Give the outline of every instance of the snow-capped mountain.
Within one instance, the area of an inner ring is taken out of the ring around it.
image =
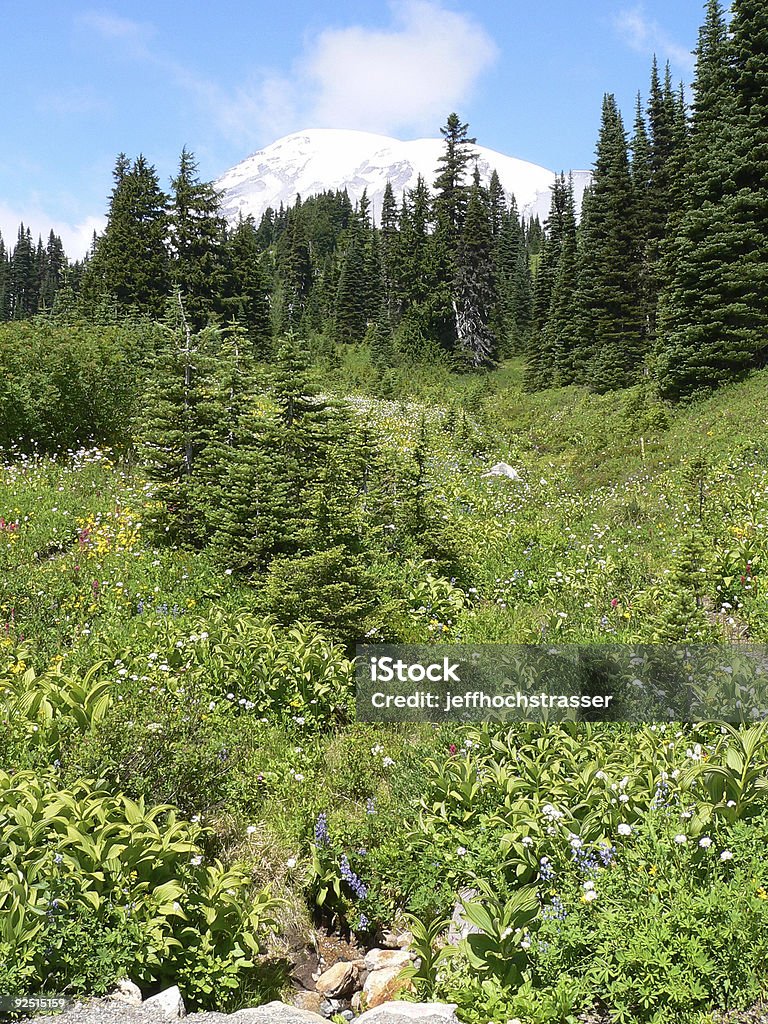
[[[282,138],[237,164],[214,183],[224,193],[223,211],[229,222],[252,215],[257,224],[266,209],[292,205],[299,194],[303,200],[325,190],[346,190],[355,203],[366,189],[374,217],[378,221],[386,182],[390,181],[398,202],[404,191],[414,187],[420,174],[431,187],[444,148],[443,139],[422,139],[404,142],[378,134],[340,129],[309,129]],[[479,146],[473,146],[481,178],[487,184],[494,168],[508,197],[515,195],[519,210],[527,217],[538,215],[542,223],[549,213],[550,191],[556,173],[543,167]],[[589,171],[573,171],[573,180],[577,211],[590,178]]]

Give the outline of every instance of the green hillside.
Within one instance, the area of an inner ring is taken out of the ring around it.
[[[415,980],[419,995],[455,1000],[465,1021],[565,1021],[597,1001],[630,1021],[703,1020],[710,1009],[752,1005],[763,990],[768,878],[760,851],[768,836],[764,801],[768,732],[716,725],[373,726],[355,722],[351,650],[356,641],[465,642],[765,640],[766,407],[764,371],[681,408],[661,404],[643,387],[597,397],[577,388],[528,395],[516,361],[475,379],[424,369],[401,374],[398,401],[372,396],[381,381],[357,347],[331,370],[310,374],[325,403],[341,402],[366,460],[369,501],[354,500],[343,543],[275,556],[264,568],[233,568],[227,547],[168,543],[156,483],[125,449],[6,452],[0,480],[0,816],[0,856],[9,869],[0,879],[0,989],[101,992],[126,974],[146,988],[178,981],[189,1005],[234,1008],[274,997],[287,982],[286,959],[313,921],[373,945],[377,927],[408,920],[422,961]],[[449,956],[429,943],[467,885],[478,894],[466,909],[482,932]],[[519,480],[484,475],[500,460],[517,469]],[[271,400],[261,390],[253,401],[268,419]],[[189,507],[204,516],[207,496]],[[142,433],[140,416],[122,425]]]

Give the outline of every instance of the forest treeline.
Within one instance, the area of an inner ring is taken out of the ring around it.
[[[768,347],[768,186],[768,10],[752,0],[735,0],[729,23],[718,0],[709,0],[698,42],[692,104],[653,60],[647,103],[639,96],[629,134],[612,94],[604,98],[592,183],[578,212],[569,178],[557,176],[548,220],[525,222],[494,172],[487,186],[479,180],[468,126],[452,113],[443,127],[444,149],[433,183],[421,179],[398,201],[388,185],[376,224],[366,194],[354,205],[346,192],[328,192],[229,226],[221,216],[221,198],[210,184],[200,181],[193,155],[185,150],[167,194],[146,158],[117,158],[106,226],[85,260],[68,266],[59,238],[35,244],[23,225],[12,251],[0,244],[0,319],[18,320],[46,310],[47,315],[113,323],[127,316],[162,320],[180,294],[190,330],[236,322],[248,332],[256,358],[271,362],[284,335],[294,332],[326,355],[338,345],[366,343],[373,365],[383,373],[403,362],[445,361],[458,371],[487,368],[514,354],[525,356],[527,386],[532,390],[578,384],[602,393],[651,379],[661,396],[675,401],[763,365]]]

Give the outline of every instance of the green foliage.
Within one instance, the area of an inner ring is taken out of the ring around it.
[[[532,969],[540,985],[573,984],[585,1001],[588,994],[610,1007],[617,1021],[698,1021],[700,1013],[714,1006],[743,1007],[759,996],[759,978],[766,953],[763,933],[766,910],[763,868],[743,841],[744,829],[735,830],[728,839],[730,859],[721,859],[722,839],[705,846],[676,839],[674,821],[661,814],[649,819],[632,843],[620,853],[614,866],[594,872],[586,882],[576,871],[567,871],[556,884],[562,912],[543,923],[531,949]],[[590,891],[595,897],[584,901]]]
[[[570,358],[574,378],[599,392],[629,386],[637,381],[645,345],[639,288],[639,264],[637,212],[630,171],[624,126],[613,95],[607,95],[604,100],[593,182],[584,210],[579,252],[580,274],[576,299],[579,324],[579,342],[576,356]]]
[[[206,866],[198,846],[202,829],[178,820],[172,808],[162,805],[150,808],[123,795],[113,796],[97,783],[82,781],[71,790],[61,789],[53,776],[0,773],[1,852],[5,874],[0,877],[0,936],[22,963],[32,961],[26,985],[51,983],[71,991],[105,990],[126,969],[144,986],[178,978],[191,1005],[210,1005],[216,985],[225,989],[238,987],[238,975],[253,968],[277,905],[267,892],[252,894],[248,874],[236,866],[226,870],[218,861]]]
[[[435,917],[431,920],[422,921],[412,913],[403,917],[413,938],[409,947],[415,958],[413,962],[406,966],[402,976],[412,981],[420,997],[427,999],[433,999],[439,982],[441,968],[455,954],[455,948],[448,946],[438,946],[438,940],[451,923],[448,918]]]
[[[166,243],[168,228],[168,198],[160,189],[156,171],[142,155],[131,163],[124,154],[119,154],[113,175],[115,183],[110,199],[106,230],[99,239],[89,260],[82,284],[83,304],[93,312],[101,301],[111,298],[122,312],[134,311],[145,315],[156,316],[160,314],[170,287],[170,263]]]
[[[526,943],[539,909],[536,887],[520,888],[504,903],[495,896],[491,887],[483,886],[482,898],[463,903],[463,917],[479,931],[469,934],[464,941],[467,960],[480,979],[495,978],[506,988],[518,988],[523,979],[527,960],[524,943]]]
[[[5,448],[18,447],[27,452],[36,445],[44,452],[77,447],[95,442],[104,445],[129,443],[132,418],[136,412],[145,372],[142,363],[153,350],[157,331],[150,323],[141,322],[99,327],[83,321],[63,325],[47,317],[32,321],[0,325],[0,444]]]
[[[339,545],[323,551],[301,556],[277,558],[272,561],[260,595],[260,601],[266,610],[282,622],[316,621],[329,629],[334,636],[347,643],[361,642],[365,634],[368,617],[375,605],[374,580],[363,560],[343,546]],[[298,577],[302,582],[301,588],[297,590],[295,581]]]
[[[747,728],[738,729],[731,725],[723,725],[722,730],[725,740],[719,747],[716,758],[692,766],[684,775],[685,783],[691,787],[696,796],[696,808],[690,825],[695,833],[720,820],[731,822],[752,818],[762,812],[768,784],[768,724],[761,723]]]

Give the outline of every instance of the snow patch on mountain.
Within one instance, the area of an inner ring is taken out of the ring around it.
[[[303,200],[321,192],[346,189],[354,204],[366,189],[374,218],[378,221],[386,183],[390,182],[399,203],[403,192],[415,186],[420,174],[430,187],[436,176],[438,161],[444,150],[443,139],[422,139],[404,142],[374,133],[337,129],[307,129],[284,137],[250,156],[226,172],[214,185],[223,193],[223,213],[230,223],[252,215],[257,225],[266,209],[293,205],[298,194]],[[482,181],[487,184],[495,168],[509,200],[514,194],[519,210],[527,217],[538,216],[543,223],[549,212],[550,192],[556,174],[541,166],[502,154],[482,146],[472,146]],[[577,210],[590,177],[589,171],[574,171],[573,176]]]

